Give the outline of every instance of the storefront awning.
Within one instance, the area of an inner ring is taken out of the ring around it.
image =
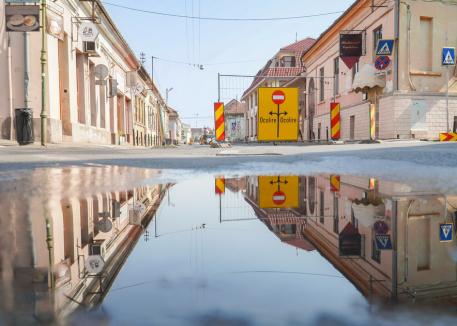
[[[352,89],[356,92],[366,91],[373,88],[377,87],[384,88],[386,84],[385,75],[376,70],[374,66],[370,64],[365,64],[355,76],[353,82]]]

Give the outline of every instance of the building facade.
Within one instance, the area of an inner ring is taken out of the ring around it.
[[[111,19],[100,1],[94,1],[94,11],[89,2],[65,0],[59,2],[47,1],[47,24],[44,43],[47,57],[45,68],[45,111],[47,127],[47,142],[57,143],[68,142],[76,143],[125,144],[148,146],[160,145],[165,127],[159,128],[162,123],[158,119],[161,96],[150,77]],[[7,32],[3,27],[0,32],[0,65],[5,68],[0,71],[0,124],[1,138],[15,140],[15,108],[31,108],[33,113],[34,134],[36,141],[40,139],[40,117],[42,111],[41,64],[40,60],[41,46],[41,32]],[[82,41],[81,31],[90,20],[94,23],[97,35],[95,41]],[[6,18],[3,13],[0,17],[0,25],[4,27]],[[2,2],[0,8],[2,13],[10,6]]]
[[[235,99],[234,99],[225,105],[225,110],[224,114],[225,118],[225,130],[226,140],[232,142],[240,142],[245,141],[246,132],[245,123],[246,122],[245,118],[247,105],[246,102],[241,102]]]
[[[330,140],[330,106],[333,101],[341,105],[341,140],[421,138],[437,139],[440,132],[457,131],[457,93],[456,70],[449,68],[449,79],[441,61],[441,52],[443,47],[457,47],[457,39],[453,36],[457,26],[457,1],[384,1],[358,0],[324,32],[301,58],[306,70],[307,88],[307,105],[303,128],[307,140]],[[357,63],[350,70],[340,58],[340,33],[358,32],[363,35],[363,53]],[[377,42],[382,39],[394,40],[393,53],[389,56],[391,64],[378,71],[375,66]],[[446,91],[449,86],[449,105],[446,109]]]
[[[250,86],[243,94],[241,101],[247,102],[247,109],[245,115],[245,137],[246,141],[257,141],[258,99],[258,87],[283,87],[296,78],[301,76],[306,71],[301,62],[301,58],[304,52],[314,44],[315,40],[311,38],[307,38],[302,40],[298,41],[280,49],[276,55],[268,61],[262,69],[258,72]],[[300,93],[303,93],[303,88]]]

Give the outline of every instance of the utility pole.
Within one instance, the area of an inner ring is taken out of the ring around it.
[[[151,59],[151,78],[152,82],[154,78],[154,58],[156,57],[152,56]]]
[[[41,0],[41,35],[42,39],[41,50],[41,59],[40,57],[41,65],[41,72],[42,104],[42,108],[40,116],[41,120],[41,145],[46,147],[47,133],[47,122],[46,93],[46,67],[47,59],[46,44],[47,46],[46,37],[47,37],[46,32],[46,9],[47,3],[46,5],[46,0]]]

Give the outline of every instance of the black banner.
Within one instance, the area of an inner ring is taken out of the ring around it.
[[[362,33],[340,33],[340,57],[359,57],[363,55],[363,37]]]

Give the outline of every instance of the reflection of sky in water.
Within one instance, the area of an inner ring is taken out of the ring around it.
[[[149,228],[151,239],[147,242],[141,240],[114,283],[102,306],[114,320],[123,323],[133,319],[138,322],[144,320],[171,321],[182,318],[192,318],[214,312],[220,312],[228,318],[245,318],[274,323],[279,321],[312,319],[319,313],[329,312],[349,318],[361,307],[366,307],[365,300],[355,287],[316,251],[307,252],[283,243],[259,220],[219,223],[219,199],[214,194],[214,180],[209,177],[176,184],[170,191],[170,207],[165,198],[157,217],[158,238],[154,238],[154,223]],[[238,206],[250,207],[240,194],[236,195],[227,190],[227,196],[239,196]],[[186,232],[175,232],[195,229],[205,223],[207,228]],[[306,273],[324,275],[307,275]],[[256,217],[251,209],[252,217]]]

